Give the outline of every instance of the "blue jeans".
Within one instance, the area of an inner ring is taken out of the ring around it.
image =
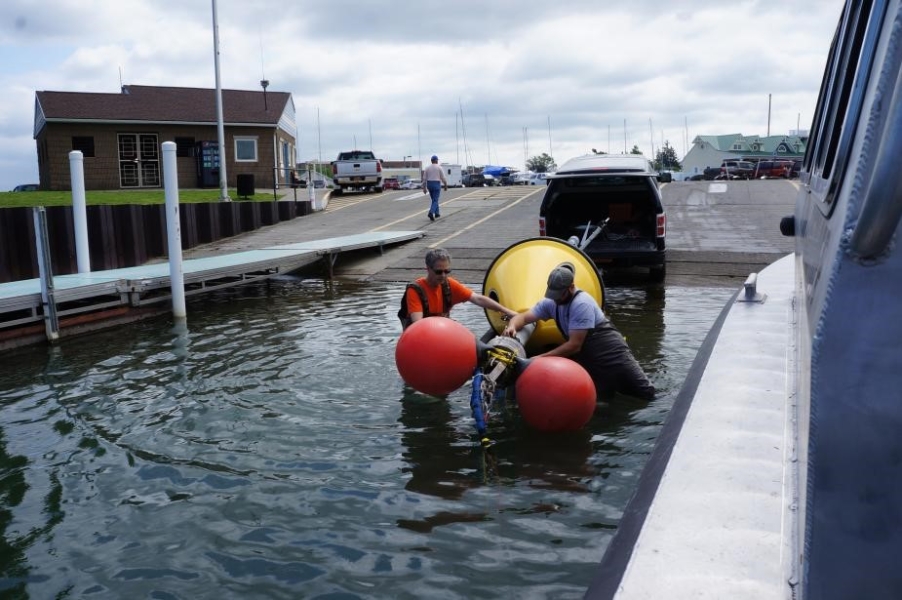
[[[431,200],[430,213],[436,216],[439,216],[439,198],[442,187],[441,181],[430,181],[432,180],[426,182],[427,187]]]

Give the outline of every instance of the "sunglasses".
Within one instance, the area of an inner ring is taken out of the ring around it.
[[[451,269],[444,269],[446,270],[438,269],[432,269],[433,273],[437,275],[443,275],[441,274],[448,275],[452,273]]]

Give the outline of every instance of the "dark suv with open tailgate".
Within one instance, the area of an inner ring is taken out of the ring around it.
[[[666,260],[665,242],[666,219],[658,183],[659,175],[642,155],[588,155],[570,160],[548,177],[548,184],[540,209],[540,234],[567,240],[581,248],[602,269],[622,267],[649,267],[652,280],[661,281],[665,278]]]

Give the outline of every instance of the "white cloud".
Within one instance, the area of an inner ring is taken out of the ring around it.
[[[769,93],[772,134],[810,125],[830,41],[843,4],[838,0],[736,1],[732,2],[635,0],[627,4],[574,0],[564,5],[531,0],[485,3],[480,0],[364,3],[354,0],[284,2],[218,0],[222,85],[229,89],[257,89],[263,76],[270,81],[269,90],[292,92],[298,113],[300,156],[329,159],[355,142],[387,159],[438,154],[444,159],[522,166],[527,154],[552,153],[559,162],[594,148],[616,152],[635,144],[647,153],[664,138],[682,155],[687,134],[767,133]],[[168,0],[45,0],[39,4],[24,0],[9,0],[0,7],[0,80],[7,92],[0,100],[0,190],[37,178],[36,153],[32,135],[35,90],[116,92],[121,78],[127,84],[214,87],[211,3]],[[317,111],[322,139],[317,143]]]

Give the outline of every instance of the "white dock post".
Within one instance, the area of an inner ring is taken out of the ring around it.
[[[83,152],[76,150],[69,152],[70,173],[73,207],[73,217],[76,252],[77,269],[78,273],[87,273],[91,271],[86,210],[86,200],[84,179]]]
[[[39,271],[46,338],[52,343],[59,339],[59,322],[56,308],[55,291],[51,262],[49,240],[47,226],[46,211],[43,206],[33,208],[33,214],[37,256]]]
[[[177,319],[186,319],[186,309],[180,227],[178,177],[175,142],[168,141],[162,143],[164,184],[165,196],[168,251],[169,258],[173,316]]]

